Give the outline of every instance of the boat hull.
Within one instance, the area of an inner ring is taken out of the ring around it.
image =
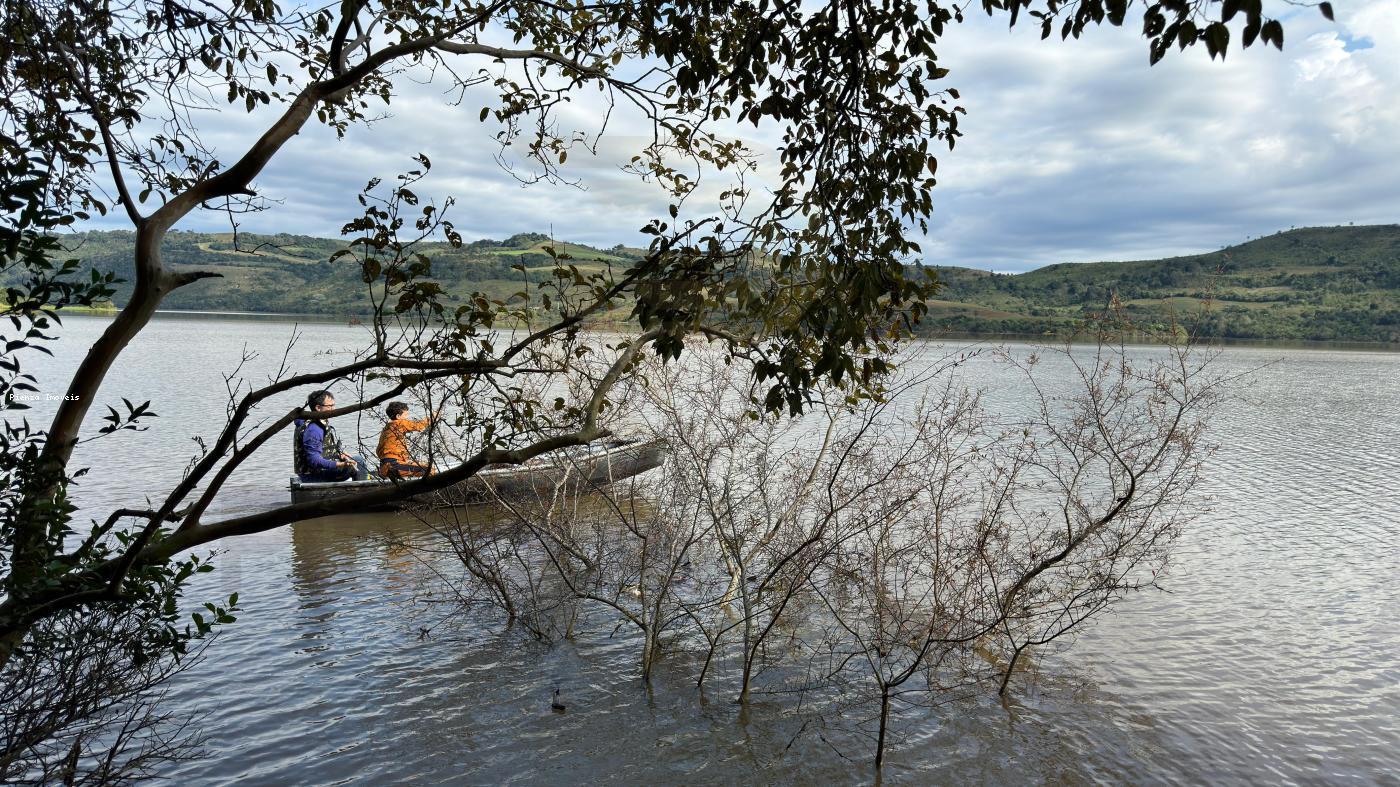
[[[446,488],[409,497],[386,505],[389,509],[418,505],[456,506],[489,502],[499,498],[517,498],[529,496],[552,496],[558,493],[585,494],[660,466],[664,462],[665,442],[660,440],[646,441],[615,441],[544,456],[527,465],[490,465],[472,477]],[[362,481],[304,482],[293,476],[289,485],[292,503],[323,501],[394,485],[393,481],[377,479]]]

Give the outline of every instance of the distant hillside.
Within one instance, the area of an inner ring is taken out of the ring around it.
[[[203,280],[175,291],[164,303],[164,308],[182,310],[240,311],[301,314],[356,315],[368,313],[367,285],[361,281],[359,266],[348,258],[330,263],[331,254],[347,246],[344,241],[283,234],[271,236],[240,234],[235,250],[232,235],[175,231],[168,235],[162,248],[163,261],[174,271],[203,270],[221,273],[223,278]],[[544,248],[548,245],[586,273],[609,265],[627,269],[641,256],[640,250],[620,248],[605,250],[556,241],[537,233],[524,233],[501,241],[483,240],[455,249],[445,243],[424,244],[418,249],[431,259],[433,275],[453,295],[460,296],[477,290],[502,299],[520,290],[527,280],[536,283],[549,278],[555,264]],[[134,233],[121,231],[83,233],[65,239],[65,243],[85,266],[115,273],[127,282],[119,286],[113,301],[122,305],[131,292]],[[525,272],[511,268],[524,265]]]
[[[936,269],[945,286],[939,301],[932,303],[928,329],[974,332],[1037,333],[1056,330],[1092,311],[1102,311],[1115,293],[1131,317],[1139,323],[1164,323],[1173,318],[1200,324],[1205,335],[1226,338],[1337,340],[1400,342],[1400,225],[1294,229],[1206,254],[1147,261],[1057,264],[1013,276],[945,266]],[[1202,316],[1200,304],[1208,299],[1212,304]]]
[[[1400,342],[1400,225],[1295,229],[1210,253],[1161,260],[1057,264],[1014,276],[954,267],[935,268],[945,287],[939,300],[931,302],[926,331],[1035,334],[1060,330],[1091,312],[1102,311],[1115,293],[1130,315],[1142,323],[1164,323],[1171,319],[1201,321],[1205,334],[1228,338],[1336,340]],[[174,270],[216,270],[225,278],[202,281],[175,292],[164,304],[173,309],[357,315],[367,312],[364,286],[352,261],[328,262],[343,241],[290,235],[263,236],[241,235],[237,252],[229,234],[171,232],[162,251]],[[621,247],[602,250],[527,233],[500,241],[482,240],[455,250],[443,243],[423,245],[436,277],[453,297],[479,290],[500,298],[519,290],[525,281],[546,280],[554,264],[544,248],[550,245],[584,271],[633,265],[643,252]],[[132,232],[89,232],[67,239],[84,264],[131,280]],[[114,300],[123,304],[130,284],[121,286]],[[1203,318],[1198,315],[1205,299],[1213,302]]]

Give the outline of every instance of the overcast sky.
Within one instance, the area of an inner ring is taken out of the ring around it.
[[[1400,222],[1400,0],[1333,0],[1338,21],[1329,24],[1312,8],[1296,8],[1283,17],[1287,38],[1284,52],[1258,46],[1212,62],[1201,45],[1148,68],[1146,43],[1134,29],[1097,28],[1077,42],[1041,41],[1033,24],[1008,31],[1003,20],[976,16],[946,36],[939,63],[952,71],[943,85],[959,88],[966,111],[956,149],[940,153],[934,223],[923,245],[926,261],[1016,272],[1058,262],[1136,259],[1205,251],[1295,226]],[[477,122],[481,98],[453,108],[439,87],[409,85],[389,108],[393,116],[339,140],[320,126],[306,131],[277,157],[256,185],[281,206],[245,219],[244,231],[300,233],[331,237],[359,210],[353,198],[368,178],[409,169],[409,155],[419,150],[433,158],[433,175],[420,192],[459,200],[451,215],[467,240],[536,231],[597,246],[646,245],[638,229],[666,208],[657,190],[618,170],[638,143],[625,117],[614,121],[597,157],[571,152],[565,174],[581,184],[523,186],[494,161],[493,125]],[[229,112],[207,117],[204,136],[230,158],[252,140],[271,116]],[[594,132],[599,108],[580,101],[562,119]],[[179,229],[227,231],[227,218],[209,214],[188,218]],[[722,186],[717,179],[698,194],[695,211]],[[771,137],[746,140],[772,160]],[[120,226],[117,216],[101,226]]]

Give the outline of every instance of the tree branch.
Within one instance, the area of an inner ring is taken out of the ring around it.
[[[509,49],[482,44],[451,41],[443,41],[435,45],[437,49],[454,54],[467,55],[488,55],[496,59],[505,60],[538,59],[544,60],[577,72],[582,75],[611,82],[608,72],[602,69],[586,65],[558,53],[543,50]]]

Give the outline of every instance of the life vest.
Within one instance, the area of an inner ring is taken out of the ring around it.
[[[294,471],[301,476],[312,474],[320,470],[311,465],[306,456],[303,447],[303,437],[308,426],[315,422],[311,420],[300,420],[295,426],[293,447]],[[335,433],[334,428],[327,423],[322,423],[323,434],[321,456],[337,462],[341,453],[339,440]]]

